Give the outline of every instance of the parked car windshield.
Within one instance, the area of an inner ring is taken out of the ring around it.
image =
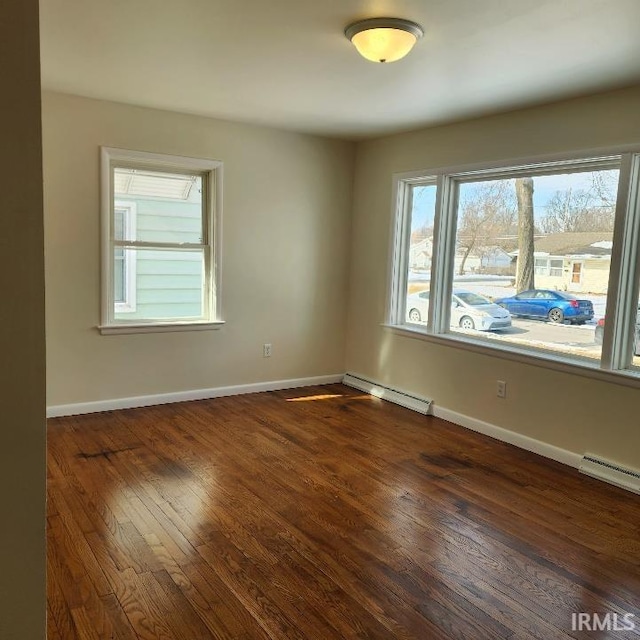
[[[567,300],[573,300],[577,299],[575,295],[574,295],[559,291],[556,292],[556,294]]]
[[[467,305],[472,306],[477,306],[491,304],[489,300],[480,295],[476,294],[472,292],[461,291],[459,292],[454,292],[454,295]]]

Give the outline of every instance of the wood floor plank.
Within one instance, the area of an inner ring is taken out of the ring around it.
[[[62,573],[56,570],[60,568],[48,560],[47,567],[47,590],[48,612],[48,623],[47,628],[54,638],[56,633],[64,640],[73,640],[77,637],[75,624],[59,583],[59,577]]]
[[[205,601],[205,607],[194,601],[194,606],[216,638],[241,638],[245,636],[259,640],[263,640],[270,637],[259,623],[235,596],[212,567],[205,562],[199,562],[197,559],[192,563],[183,567],[183,571]]]
[[[637,496],[586,477],[564,466],[429,416],[423,416],[338,384],[55,419],[48,426],[48,634],[54,640],[118,639],[178,640],[399,639],[468,640],[563,640],[594,637],[607,640],[640,639],[640,502]],[[571,613],[584,612],[634,615],[638,628],[579,633],[571,630]]]
[[[62,636],[61,636],[56,623],[55,617],[51,609],[51,605],[52,604],[48,603],[47,610],[47,627],[46,625],[47,632],[46,636],[48,640],[62,640]]]

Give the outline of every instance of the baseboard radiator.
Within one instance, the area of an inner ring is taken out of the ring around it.
[[[389,388],[353,374],[346,374],[343,379],[343,384],[365,392],[371,395],[413,410],[420,413],[427,415],[430,411],[432,400],[424,398],[396,389]]]
[[[585,474],[630,491],[640,494],[640,472],[627,468],[621,466],[613,462],[600,458],[587,452],[583,457],[579,469],[581,473]]]

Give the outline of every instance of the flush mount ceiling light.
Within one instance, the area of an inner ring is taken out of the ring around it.
[[[353,23],[345,29],[345,35],[354,45],[360,54],[368,60],[381,63],[397,61],[407,55],[424,32],[421,26],[414,22],[397,18],[372,18]]]

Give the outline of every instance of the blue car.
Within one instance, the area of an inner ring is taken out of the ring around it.
[[[579,299],[573,295],[559,291],[534,289],[522,292],[514,296],[495,300],[495,303],[506,309],[514,316],[523,316],[548,320],[554,323],[561,323],[568,322],[574,324],[583,324],[592,319],[594,314],[592,302],[584,299]]]

